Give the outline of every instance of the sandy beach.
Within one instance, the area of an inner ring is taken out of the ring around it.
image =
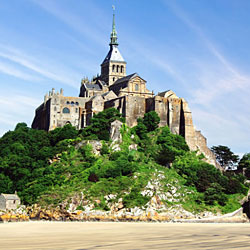
[[[73,250],[102,249],[129,249],[133,250],[146,249],[250,249],[250,224],[201,224],[189,223],[185,224],[177,223],[129,223],[95,222],[22,222],[20,223],[4,223],[0,224],[0,249],[7,250],[5,249],[18,250],[51,249],[64,250],[68,249]]]

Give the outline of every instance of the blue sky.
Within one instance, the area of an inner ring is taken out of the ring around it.
[[[44,0],[12,0],[0,2],[0,135],[14,128],[17,122],[25,122],[30,126],[34,116],[35,108],[42,103],[44,95],[53,87],[57,90],[63,87],[65,96],[78,96],[81,78],[86,76],[90,78],[100,72],[100,64],[108,52],[112,18],[112,4],[116,5],[116,24],[118,35],[119,48],[127,63],[127,74],[136,72],[147,81],[148,89],[158,92],[171,89],[179,96],[187,100],[192,111],[195,126],[207,137],[209,146],[222,144],[228,146],[235,152],[241,154],[250,151],[250,28],[250,0],[211,0],[207,1],[187,0]]]

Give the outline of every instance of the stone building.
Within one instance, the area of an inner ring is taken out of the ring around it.
[[[8,210],[17,209],[17,208],[21,203],[20,199],[16,193],[14,194],[3,194],[3,192],[0,196],[0,210],[4,210],[4,211]]]
[[[205,155],[209,163],[216,165],[216,161],[214,156],[207,146],[206,139],[200,132],[195,130],[192,119],[192,114],[185,99],[177,97],[173,91],[169,90],[161,92],[156,95],[146,87],[146,81],[136,73],[126,75],[126,62],[118,49],[117,34],[115,27],[115,17],[113,13],[113,22],[111,36],[109,44],[110,48],[108,53],[101,65],[101,74],[90,81],[88,78],[84,78],[81,82],[80,92],[79,97],[65,97],[62,90],[56,93],[54,89],[44,96],[44,101],[36,110],[35,117],[31,127],[37,129],[52,130],[57,127],[61,127],[69,123],[79,129],[83,128],[90,124],[90,121],[93,115],[106,109],[112,107],[118,109],[126,119],[127,125],[131,127],[136,125],[138,117],[143,117],[146,112],[152,111],[156,111],[160,118],[160,126],[169,126],[172,133],[179,134],[184,137],[191,150],[199,151]]]

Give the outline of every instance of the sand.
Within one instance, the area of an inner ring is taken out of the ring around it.
[[[67,249],[74,250],[97,249],[129,249],[133,250],[146,249],[223,249],[250,249],[250,224],[220,224],[170,223],[131,223],[93,222],[21,222],[19,223],[4,223],[0,224],[0,249],[6,250],[29,249],[35,250],[38,249],[50,249],[63,250]]]

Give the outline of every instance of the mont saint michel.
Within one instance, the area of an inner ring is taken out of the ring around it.
[[[72,3],[65,0],[29,0],[14,0],[1,3],[0,42],[0,122],[0,244],[3,249],[182,249],[227,249],[249,248],[247,243],[250,213],[249,184],[250,179],[249,124],[249,44],[248,27],[250,6],[244,1],[210,2],[160,0],[156,4],[149,1],[105,1],[89,0]]]

